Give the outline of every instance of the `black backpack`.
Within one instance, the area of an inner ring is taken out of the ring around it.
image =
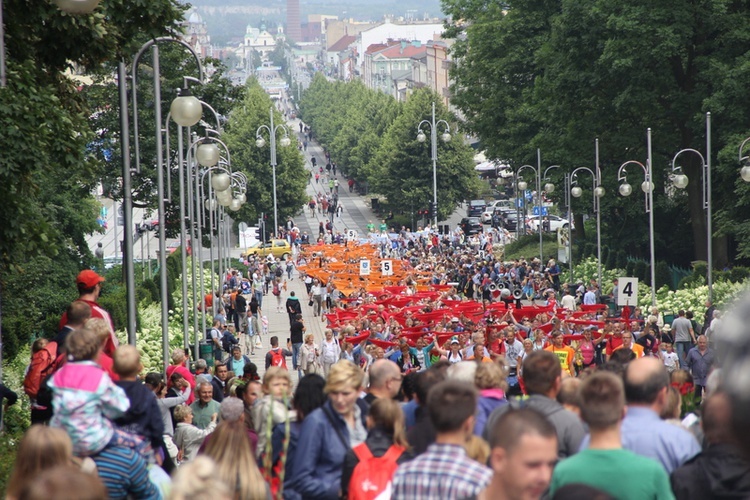
[[[228,353],[231,353],[234,345],[240,344],[238,340],[234,335],[227,331],[224,334],[221,340],[223,350]]]

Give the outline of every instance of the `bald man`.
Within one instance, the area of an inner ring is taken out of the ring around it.
[[[368,374],[369,378],[368,394],[363,398],[368,404],[372,404],[377,398],[392,399],[398,394],[402,381],[402,374],[397,364],[388,359],[378,359],[371,364]]]
[[[661,463],[669,474],[699,453],[701,448],[694,436],[684,429],[661,420],[659,416],[666,403],[666,399],[669,377],[663,364],[658,358],[645,357],[634,360],[627,365],[625,373],[625,394],[627,402],[627,413],[622,424],[622,447],[637,454],[651,458]],[[582,447],[587,449],[589,440],[588,435]]]

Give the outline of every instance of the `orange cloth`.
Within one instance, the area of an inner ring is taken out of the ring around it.
[[[643,347],[639,344],[638,344],[633,343],[631,347],[631,350],[635,353],[637,358],[645,356],[644,355],[644,351]],[[613,350],[613,352],[624,348],[624,345],[620,345]]]

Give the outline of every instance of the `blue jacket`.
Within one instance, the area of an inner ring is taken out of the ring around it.
[[[299,435],[293,466],[292,480],[288,487],[298,493],[302,499],[323,499],[338,500],[344,459],[349,448],[349,435],[348,428],[344,420],[333,408],[329,400],[322,407],[315,410],[303,420]],[[342,442],[323,409],[328,411],[346,442],[346,446]],[[363,421],[367,413],[366,409],[362,410],[362,403],[358,400]]]

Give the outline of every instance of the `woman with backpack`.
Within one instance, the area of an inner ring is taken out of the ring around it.
[[[365,442],[349,450],[344,460],[341,482],[342,498],[357,499],[371,499],[390,491],[391,479],[397,467],[412,458],[405,432],[405,418],[399,403],[390,399],[376,399],[370,407],[366,421],[369,434]],[[362,488],[366,479],[368,489]],[[388,492],[384,497],[391,497]]]
[[[324,405],[306,416],[300,429],[298,442],[288,486],[303,498],[314,498],[322,500],[339,500],[342,471],[345,455],[350,448],[364,442],[367,437],[365,418],[368,404],[358,397],[363,388],[364,374],[356,365],[346,361],[341,361],[332,367],[327,380],[325,389],[328,399]]]

